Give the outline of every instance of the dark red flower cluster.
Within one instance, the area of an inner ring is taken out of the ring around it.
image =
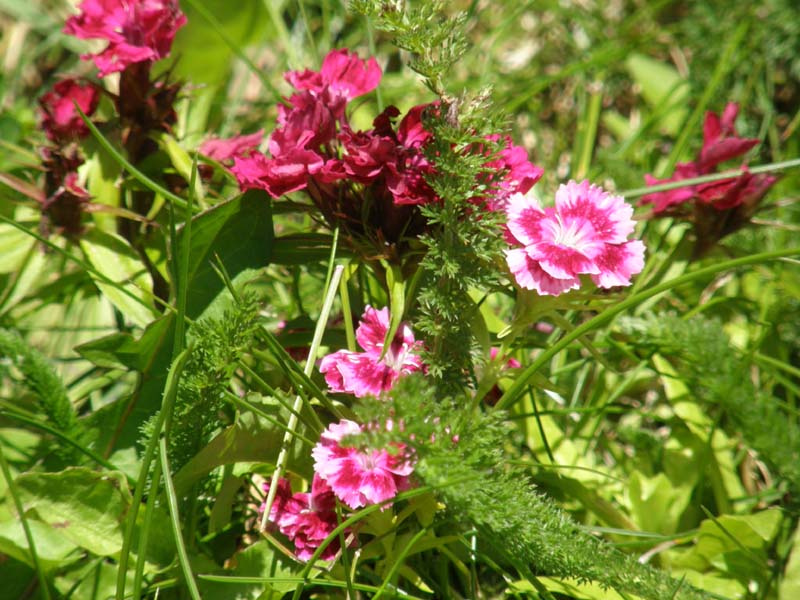
[[[337,515],[335,511],[336,499],[330,486],[315,473],[310,493],[292,493],[289,481],[284,478],[280,479],[274,502],[270,510],[269,521],[276,525],[280,532],[293,541],[297,557],[303,561],[308,561],[316,550],[338,525]],[[340,548],[340,539],[336,538],[325,548],[320,557],[324,560],[334,559]],[[264,484],[265,493],[269,491],[269,484]],[[264,510],[263,504],[259,512]]]
[[[401,112],[391,105],[374,119],[372,130],[356,131],[349,124],[346,109],[350,100],[376,89],[382,72],[373,57],[365,61],[347,50],[333,50],[325,57],[320,71],[288,72],[285,79],[298,91],[288,99],[288,106],[279,106],[278,125],[269,138],[269,156],[253,151],[243,151],[235,143],[235,163],[232,169],[242,189],[261,189],[276,197],[305,189],[329,223],[345,223],[351,231],[364,233],[366,222],[385,240],[396,242],[402,233],[413,233],[415,228],[409,224],[420,219],[413,206],[439,201],[428,180],[435,170],[423,151],[432,134],[424,127],[425,111],[438,111],[438,102],[415,106],[397,122]],[[541,176],[542,170],[528,162],[524,149],[512,145],[509,138],[492,136],[486,141],[504,144],[504,148],[487,163],[486,168],[502,174],[490,182],[496,189],[495,196],[483,201],[493,209],[514,192],[526,192]]]
[[[757,205],[769,189],[776,181],[776,177],[769,175],[754,175],[746,171],[746,165],[742,165],[746,172],[738,177],[683,187],[668,191],[652,193],[642,197],[640,204],[653,204],[654,213],[658,215],[665,213],[671,214],[683,211],[685,204],[694,202],[720,211],[741,206],[751,209]],[[671,178],[659,180],[649,174],[644,177],[648,185],[655,185],[683,180],[715,173],[721,163],[740,157],[760,143],[757,139],[738,137],[734,124],[739,108],[736,103],[729,103],[724,110],[721,117],[711,111],[706,113],[703,130],[704,143],[697,160],[677,165],[675,173]]]
[[[75,103],[85,115],[91,115],[97,107],[100,97],[97,87],[91,84],[83,84],[72,78],[66,78],[56,83],[51,91],[43,95],[39,100],[41,111],[40,122],[49,140],[60,143],[86,137],[90,132],[75,108]]]
[[[81,231],[81,215],[91,196],[78,182],[77,170],[83,160],[76,142],[88,135],[89,130],[76,109],[76,104],[85,115],[92,116],[100,100],[100,91],[94,85],[81,83],[73,78],[65,78],[54,85],[53,89],[40,98],[40,124],[51,144],[40,149],[45,173],[45,193],[40,203],[43,216],[41,227],[43,235],[49,234],[51,225],[68,236],[78,235]]]

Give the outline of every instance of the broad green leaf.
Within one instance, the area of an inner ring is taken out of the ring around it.
[[[97,365],[107,368],[113,368],[122,367],[142,372],[147,369],[159,347],[165,342],[165,334],[172,322],[172,316],[165,316],[150,323],[138,339],[127,333],[116,333],[81,345],[75,348],[80,355]]]
[[[78,545],[73,542],[62,532],[40,521],[29,518],[28,522],[34,542],[38,559],[45,572],[68,563],[77,558],[73,553],[78,549]],[[4,554],[16,559],[28,565],[33,566],[26,536],[20,521],[15,517],[13,520],[0,521],[0,555]],[[0,567],[0,574],[4,569]]]
[[[687,566],[703,571],[714,565],[724,570],[727,563],[737,564],[737,568],[729,571],[739,577],[758,576],[760,568],[753,556],[766,560],[765,550],[776,536],[782,519],[782,512],[778,509],[769,509],[750,515],[723,515],[716,518],[716,522],[710,519],[703,521],[696,536],[697,544],[689,551],[675,560],[676,564]],[[739,554],[738,560],[732,554]]]
[[[224,287],[224,283],[211,265],[217,256],[230,277],[234,278],[242,271],[266,266],[271,260],[274,235],[270,200],[266,193],[261,191],[250,191],[229,201],[217,205],[193,218],[189,254],[189,276],[187,306],[187,316],[193,319],[198,317]],[[183,248],[183,237],[187,229],[182,227],[178,232],[177,249]],[[172,261],[176,265],[175,256]]]
[[[0,255],[3,259],[0,263],[0,274],[11,273],[16,273],[27,259],[28,255],[34,248],[36,240],[17,228],[5,223],[0,223]]]
[[[688,111],[686,107],[689,99],[689,84],[680,75],[674,67],[641,54],[635,53],[629,56],[625,62],[626,67],[634,80],[641,88],[644,99],[653,109],[663,111],[661,122],[663,131],[670,135],[676,135],[679,129],[685,120]]]
[[[93,276],[96,284],[100,290],[128,320],[141,327],[145,326],[157,316],[153,306],[153,285],[151,276],[135,251],[125,239],[115,234],[102,231],[96,228],[91,228],[85,232],[79,243],[86,258],[98,272],[115,283],[107,283]],[[141,301],[122,291],[123,288]]]
[[[793,538],[792,549],[785,568],[783,577],[779,586],[779,598],[800,598],[800,526],[795,531]]]
[[[234,556],[230,562],[234,564],[235,568],[223,570],[219,569],[213,574],[221,576],[263,578],[263,582],[253,582],[243,583],[211,581],[200,578],[198,583],[204,600],[257,599],[263,598],[276,600],[297,587],[297,581],[302,571],[303,565],[277,552],[267,540],[260,540]],[[315,569],[310,578],[318,576],[321,572]]]
[[[393,265],[383,262],[386,268],[386,281],[389,292],[390,306],[389,311],[390,322],[383,343],[382,357],[391,347],[392,343],[402,321],[405,309],[405,281],[402,276],[402,272],[398,266]]]
[[[120,207],[120,187],[117,182],[121,172],[121,167],[109,154],[102,150],[93,138],[86,145],[95,146],[96,150],[87,160],[85,164],[87,171],[87,190],[92,197],[92,203],[116,207]],[[98,211],[92,213],[92,219],[101,230],[113,233],[116,229],[117,218],[112,214]]]
[[[28,473],[19,476],[16,481],[21,496],[27,511],[35,511],[39,518],[75,544],[97,555],[108,556],[119,552],[122,546],[122,522],[131,501],[131,496],[124,476],[119,472],[99,473],[86,468],[70,468],[58,473]]]
[[[82,563],[60,574],[55,579],[55,588],[65,597],[84,600],[107,600],[115,597],[118,568],[116,564],[108,561],[94,561],[87,563]],[[127,590],[133,584],[133,571],[129,570],[127,574]]]
[[[630,595],[623,596],[612,589],[607,589],[598,584],[589,582],[583,583],[547,577],[537,577],[538,581],[549,591],[558,593],[577,600],[622,600],[638,598]],[[509,588],[512,592],[531,594],[536,598],[540,597],[535,587],[526,579],[509,583]]]
[[[633,515],[641,530],[655,533],[670,534],[676,532],[680,516],[691,500],[691,494],[692,486],[677,486],[662,473],[652,477],[648,477],[637,471],[633,471],[629,478],[629,482],[627,492]]]
[[[219,434],[181,469],[173,478],[177,494],[181,495],[196,481],[219,466],[243,462],[275,462],[283,440],[283,430],[263,419],[248,412],[244,412],[235,423]],[[290,458],[290,470],[305,472],[310,472],[310,450],[303,444],[295,443],[292,458]],[[255,405],[285,422],[287,418],[285,412],[277,401],[269,399],[257,400],[258,396],[252,394],[247,398]],[[299,427],[300,434],[303,428]]]
[[[197,11],[189,2],[180,5],[188,20],[187,25],[179,30],[172,46],[171,55],[185,58],[174,62],[174,77],[190,80],[196,84],[208,84],[215,85],[223,83],[229,76],[234,63],[234,57],[231,49],[209,23]],[[214,16],[228,36],[244,45],[262,36],[266,19],[264,13],[264,3],[260,0],[238,0],[233,11],[231,4],[226,0],[202,0],[202,6]]]

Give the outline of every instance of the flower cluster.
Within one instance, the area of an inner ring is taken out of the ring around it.
[[[688,205],[696,204],[710,207],[718,211],[730,209],[741,206],[751,209],[757,205],[777,179],[772,175],[754,175],[746,171],[746,165],[742,165],[746,172],[738,177],[683,187],[668,191],[651,193],[642,197],[641,204],[652,204],[655,215],[680,213]],[[711,112],[706,113],[703,129],[703,146],[696,160],[691,162],[679,163],[673,176],[667,179],[657,179],[648,173],[644,178],[649,186],[679,181],[717,172],[718,166],[722,163],[744,155],[759,143],[758,139],[738,137],[734,124],[740,107],[735,103],[728,103],[721,116]]]
[[[397,493],[409,487],[409,477],[413,470],[413,463],[403,447],[394,448],[394,453],[384,450],[363,450],[345,445],[342,441],[348,436],[358,435],[362,431],[362,427],[353,421],[342,420],[330,425],[312,451],[315,473],[329,484],[336,497],[349,507],[355,509],[368,505],[381,503],[394,498]]]
[[[355,352],[341,350],[326,356],[321,361],[320,370],[324,375],[331,391],[350,393],[358,397],[369,395],[377,396],[389,389],[400,375],[422,370],[422,359],[414,352],[420,349],[409,326],[404,323],[399,327],[389,347],[384,352],[384,343],[389,327],[389,315],[388,308],[377,310],[367,305],[356,333],[356,338],[364,352]]]
[[[42,213],[41,230],[47,236],[51,226],[68,236],[78,236],[82,230],[81,221],[83,212],[90,199],[89,192],[80,185],[77,170],[84,161],[76,142],[87,136],[89,131],[75,107],[76,103],[84,114],[91,117],[97,108],[100,98],[100,91],[94,85],[80,82],[74,78],[64,78],[56,83],[53,88],[39,99],[40,110],[39,121],[50,143],[39,150],[45,172],[45,187],[43,197],[39,200]]]
[[[595,284],[604,288],[629,285],[631,276],[641,271],[643,267],[644,246],[640,240],[627,240],[634,228],[633,209],[621,197],[612,195],[586,181],[579,183],[571,181],[557,189],[554,207],[541,208],[537,200],[521,194],[514,194],[509,198],[507,208],[507,239],[514,247],[506,251],[508,266],[520,286],[545,295],[556,295],[581,287],[580,275],[590,275]]]
[[[291,494],[288,482],[282,480],[268,519],[278,526],[279,530],[293,541],[299,559],[307,560],[336,526],[335,498],[351,509],[387,502],[409,487],[414,461],[405,447],[399,445],[388,450],[361,449],[347,444],[346,438],[360,434],[365,428],[352,420],[343,420],[329,425],[311,452],[314,461],[314,475],[311,494]],[[332,391],[350,393],[358,397],[378,395],[390,389],[400,376],[423,369],[421,358],[414,352],[420,347],[407,324],[402,323],[389,348],[382,352],[389,325],[388,307],[378,310],[367,306],[355,336],[365,352],[337,351],[323,358],[319,367]],[[332,558],[339,549],[338,540],[326,547],[321,558]],[[391,429],[393,423],[387,422],[384,427]]]
[[[346,108],[350,101],[375,89],[383,74],[374,59],[364,60],[346,50],[333,50],[325,58],[319,71],[287,72],[286,79],[297,91],[287,100],[288,106],[279,106],[278,125],[269,138],[269,156],[235,144],[226,156],[236,159],[232,169],[242,189],[263,189],[275,198],[291,192],[305,190],[329,222],[343,224],[353,233],[367,233],[394,244],[403,235],[419,233],[422,221],[412,207],[439,201],[428,181],[435,168],[426,157],[425,147],[432,135],[424,126],[426,111],[438,112],[438,103],[414,106],[401,118],[398,108],[390,105],[374,119],[372,130],[356,131],[349,124]],[[502,146],[500,152],[487,160],[486,169],[497,173],[492,183],[497,195],[485,203],[495,209],[513,192],[527,192],[542,175],[542,170],[528,162],[524,149],[513,145],[508,137],[492,136],[486,141]]]
[[[178,29],[186,23],[186,18],[179,8],[177,0],[83,0],[79,7],[80,13],[69,18],[63,31],[80,39],[100,39],[108,42],[107,47],[98,53],[82,55],[83,60],[93,60],[99,71],[98,76],[103,77],[109,74],[122,71],[134,63],[151,62],[164,58],[169,54],[174,37]]]

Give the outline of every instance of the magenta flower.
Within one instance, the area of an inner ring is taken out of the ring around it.
[[[75,109],[75,102],[83,113],[89,116],[95,111],[100,99],[100,93],[96,87],[90,84],[81,84],[72,78],[67,78],[56,83],[51,91],[43,95],[39,100],[41,108],[41,124],[49,140],[56,142],[64,142],[77,138],[83,138],[89,134],[88,128]]]
[[[186,18],[179,8],[177,0],[83,0],[79,6],[80,13],[69,18],[63,31],[80,39],[101,39],[110,42],[101,53],[82,55],[83,60],[92,59],[99,70],[98,76],[103,77],[111,73],[122,71],[132,64],[147,61],[154,61],[168,56],[175,34],[186,22]]]
[[[738,177],[710,183],[683,187],[668,191],[651,193],[642,197],[640,204],[653,204],[653,212],[657,215],[678,210],[684,205],[694,200],[719,210],[724,210],[743,205],[748,208],[756,206],[777,179],[773,176],[744,173]],[[734,124],[740,107],[735,103],[728,103],[721,116],[710,111],[706,113],[703,128],[703,146],[696,161],[678,164],[672,178],[657,179],[649,174],[645,175],[646,184],[651,185],[675,182],[716,172],[719,164],[743,155],[760,143],[757,138],[739,138]]]
[[[510,137],[495,134],[486,137],[489,141],[498,142],[502,140],[503,147],[495,158],[485,165],[492,175],[494,181],[490,181],[495,189],[492,197],[483,199],[488,210],[504,210],[510,196],[517,193],[525,195],[541,178],[543,174],[543,169],[531,163],[524,148],[514,145]]]
[[[413,470],[413,465],[402,446],[393,454],[386,450],[370,450],[364,451],[354,448],[342,446],[342,440],[347,436],[358,435],[361,431],[361,427],[353,421],[344,420],[331,424],[321,436],[320,441],[311,452],[315,461],[314,470],[330,486],[337,498],[354,510],[367,505],[380,503],[395,497],[397,493],[409,488],[409,477]]]
[[[245,156],[256,150],[263,139],[264,132],[262,128],[256,132],[251,134],[234,136],[230,138],[221,139],[219,138],[211,138],[202,143],[199,149],[200,153],[216,161],[221,162],[232,160],[236,157],[241,156]]]
[[[310,493],[298,493],[292,494],[289,482],[285,477],[279,480],[277,493],[268,520],[278,526],[279,531],[288,537],[294,543],[296,556],[303,561],[309,560],[316,550],[338,525],[337,515],[335,511],[336,501],[332,490],[324,480],[315,473]],[[340,549],[340,543],[337,536],[328,544],[320,557],[324,560],[333,560]],[[269,483],[263,485],[265,493],[269,491]],[[264,505],[261,505],[260,512],[264,511]]]
[[[558,295],[565,291],[580,288],[580,275],[590,275],[595,284],[603,288],[630,285],[630,277],[643,269],[644,246],[641,241],[627,239],[633,230],[632,209],[621,197],[612,195],[586,181],[579,183],[571,181],[556,191],[555,206],[542,209],[536,200],[516,193],[508,199],[507,214],[508,239],[512,244],[521,246],[506,251],[508,266],[520,286],[545,295]]]
[[[369,395],[379,396],[383,392],[389,390],[397,379],[402,375],[421,370],[423,365],[420,357],[414,353],[419,347],[409,326],[405,322],[401,324],[389,348],[383,353],[384,340],[389,328],[389,313],[386,307],[379,311],[367,305],[356,333],[356,338],[364,352],[355,352],[341,350],[324,357],[320,364],[320,370],[324,375],[331,391],[353,393],[357,398]]]
[[[330,95],[330,99],[337,98],[343,98],[347,101],[370,92],[378,86],[383,73],[373,57],[364,62],[355,54],[346,49],[331,50],[323,60],[321,68],[319,72],[309,70],[288,72],[285,77],[292,86],[299,90],[308,90],[317,95]]]

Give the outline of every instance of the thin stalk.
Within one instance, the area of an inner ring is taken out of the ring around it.
[[[146,553],[152,521],[152,516],[158,492],[161,474],[161,463],[157,460],[151,480],[151,486],[146,505],[140,537],[137,556],[137,561],[134,570],[134,574],[132,596],[132,600],[139,600],[141,596],[143,580],[143,575],[146,558]]]
[[[159,454],[164,481],[170,518],[173,530],[179,562],[190,594],[193,600],[202,600],[191,567],[181,531],[180,518],[177,503],[177,499],[172,478],[170,473],[166,442],[166,436],[160,436],[159,441]]]
[[[192,347],[190,344],[175,360],[167,376],[162,407],[158,414],[151,439],[148,442],[142,461],[130,509],[128,514],[123,544],[120,554],[115,600],[125,600],[125,590],[128,561],[139,509],[143,496],[148,474],[158,446],[158,440],[168,412],[171,416],[177,394],[179,378],[191,354]]]
[[[352,352],[356,352],[356,344],[352,316],[352,311],[350,303],[348,285],[347,285],[349,277],[343,277],[340,283],[340,300],[342,305],[342,309],[348,350]]]
[[[127,160],[107,139],[99,130],[96,126],[81,110],[77,103],[73,104],[79,115],[103,149],[110,154],[115,161],[126,170],[137,180],[154,193],[160,195],[164,198],[169,200],[180,208],[186,208],[187,204],[186,200],[173,193],[148,177]]]
[[[745,173],[756,174],[778,171],[792,168],[800,166],[800,158],[793,159],[745,169],[743,168],[712,174],[666,183],[627,190],[617,193],[627,199],[630,199],[653,193],[672,190],[698,184],[712,182],[739,177]]]
[[[4,445],[0,444],[0,468],[6,481],[9,493],[14,503],[20,523],[24,531],[28,544],[29,551],[36,571],[44,600],[50,600],[51,596],[45,575],[36,550],[35,542],[24,511],[24,507],[20,499],[17,491],[16,484],[11,475],[10,469],[4,455],[3,446]]]
[[[298,393],[293,406],[293,412],[290,416],[280,452],[276,463],[276,467],[272,477],[260,527],[263,532],[266,528],[271,508],[274,502],[278,487],[278,483],[285,470],[294,435],[294,431],[297,425],[297,416],[302,406],[302,398]],[[304,369],[305,376],[309,378],[312,373],[321,341],[344,267],[338,264],[334,269],[323,306],[317,323],[306,363]]]
[[[373,600],[378,600],[383,594],[403,563],[405,559],[419,540],[428,533],[428,528],[426,527],[415,534],[399,554],[394,557],[395,561],[380,587],[373,597]]]
[[[658,294],[687,283],[734,268],[800,254],[800,246],[790,249],[767,252],[722,262],[698,270],[692,273],[675,278],[633,295],[604,311],[580,325],[543,351],[517,378],[500,399],[495,407],[497,409],[507,409],[518,401],[529,382],[543,365],[559,352],[584,335],[614,319],[619,314]]]

